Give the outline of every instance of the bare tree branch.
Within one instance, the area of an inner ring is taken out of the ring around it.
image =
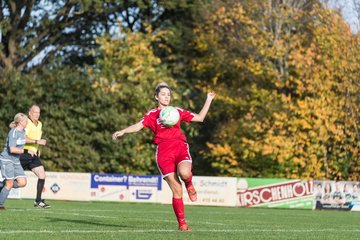
[[[34,4],[35,0],[29,0],[24,2],[26,2],[25,10],[23,16],[20,20],[19,25],[18,23],[18,28],[23,30],[26,26],[29,21],[31,15],[32,7]]]
[[[0,52],[0,59],[3,66],[10,69],[12,68],[12,64],[9,58],[7,58],[3,52]]]
[[[63,45],[59,45],[53,50],[48,52],[48,54],[40,61],[42,62],[37,65],[37,68],[40,68],[44,67],[44,66],[49,60],[50,59],[60,50],[65,46]],[[21,67],[21,69],[25,69],[23,68],[27,65],[25,64],[22,65],[18,67]]]
[[[68,34],[66,35],[61,32],[59,32],[55,35],[50,36],[46,39],[48,40],[40,41],[37,47],[37,51],[36,52],[32,52],[17,65],[18,68],[22,69],[39,53],[51,46],[56,46],[56,49],[58,49],[57,45],[58,46],[64,46],[68,41],[66,40],[74,38],[79,37],[79,33],[72,34],[74,35]],[[44,59],[50,59],[45,56]]]
[[[156,1],[146,4],[141,0],[110,0],[106,1],[100,0],[80,1],[66,0],[62,1],[20,0],[0,0],[0,15],[2,26],[2,38],[0,44],[0,67],[11,68],[18,68],[23,69],[30,65],[31,61],[42,51],[48,47],[52,47],[60,45],[67,47],[74,45],[79,46],[79,49],[85,49],[96,46],[94,43],[96,37],[101,36],[109,31],[116,24],[118,24],[118,16],[123,15],[123,20],[133,32],[136,28],[141,28],[141,20],[146,21],[153,21],[152,12],[152,7],[159,7],[156,3]],[[83,54],[87,51],[79,51],[79,55]],[[64,57],[63,62],[67,62],[66,56],[62,55]],[[45,55],[43,59],[50,60]],[[34,69],[38,66],[31,65]],[[139,25],[135,24],[140,20]],[[132,11],[132,9],[137,9],[137,11]]]

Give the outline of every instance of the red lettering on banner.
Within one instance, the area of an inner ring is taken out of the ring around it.
[[[299,180],[299,181],[281,183],[268,186],[262,186],[248,189],[246,192],[239,192],[237,193],[240,206],[251,206],[290,199],[312,195],[313,195],[313,181],[303,181]]]

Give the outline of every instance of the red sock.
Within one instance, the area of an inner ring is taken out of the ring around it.
[[[173,198],[172,201],[173,208],[178,222],[180,227],[185,224],[186,224],[185,219],[184,206],[183,199],[181,198]]]
[[[184,182],[186,187],[190,184],[192,183],[192,172],[191,174],[187,179],[183,180]]]

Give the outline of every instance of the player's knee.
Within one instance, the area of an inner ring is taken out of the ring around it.
[[[25,181],[20,181],[22,182],[18,182],[18,187],[20,187],[21,188],[26,186],[27,184],[27,182]]]
[[[191,172],[187,171],[181,171],[180,170],[179,175],[182,180],[186,180],[187,179],[191,176]]]
[[[13,179],[7,179],[5,183],[5,186],[7,189],[11,189],[13,187],[14,181]]]

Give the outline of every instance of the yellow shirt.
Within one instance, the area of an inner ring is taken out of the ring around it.
[[[34,140],[40,140],[42,136],[42,124],[39,120],[37,123],[37,125],[35,125],[29,118],[28,121],[26,129],[26,137],[27,137]],[[27,144],[29,143],[25,144],[24,148],[30,150],[34,152],[37,152],[39,145],[37,144]]]

